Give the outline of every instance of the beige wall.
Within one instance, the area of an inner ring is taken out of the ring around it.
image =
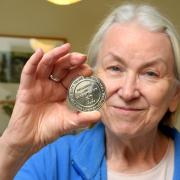
[[[110,10],[112,8],[124,1],[118,0],[83,0],[82,2],[69,6],[59,6],[46,2],[46,0],[0,0],[0,34],[19,35],[31,36],[58,37],[63,37],[67,38],[70,43],[72,43],[72,50],[76,51],[85,52],[89,41],[92,35],[95,31],[101,21],[104,17]],[[180,32],[180,10],[179,12],[180,5],[180,1],[176,0],[147,0],[143,1],[154,5],[170,18],[174,23]],[[0,133],[6,127],[9,117],[5,115],[1,109],[0,114]],[[15,94],[16,90],[13,86],[6,88],[9,90],[14,92]],[[142,2],[142,0],[137,0],[137,2]],[[1,89],[5,86],[0,85]],[[180,122],[179,125],[180,128]]]
[[[59,6],[49,3],[45,0],[29,0],[0,0],[0,34],[30,35],[40,36],[65,37],[72,43],[73,50],[78,51],[84,52],[92,35],[95,31],[97,27],[106,14],[114,7],[118,4],[126,1],[120,0],[82,0],[82,2],[73,5],[67,6]],[[180,13],[179,9],[180,5],[180,1],[176,0],[130,0],[129,2],[147,2],[159,8],[165,14],[170,17],[177,27],[180,31],[180,20],[179,22]]]

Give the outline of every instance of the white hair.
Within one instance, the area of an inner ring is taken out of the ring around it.
[[[89,64],[93,67],[95,67],[98,53],[101,46],[102,41],[103,37],[109,28],[115,23],[120,23],[120,24],[129,22],[134,21],[136,21],[146,28],[150,31],[157,32],[163,32],[167,34],[171,42],[174,55],[175,64],[174,71],[175,75],[178,80],[180,80],[180,39],[173,25],[167,18],[163,16],[153,7],[148,5],[143,5],[128,4],[117,7],[108,17],[107,17],[92,40],[89,47],[88,56]]]

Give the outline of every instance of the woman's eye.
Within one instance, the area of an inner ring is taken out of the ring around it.
[[[108,68],[109,70],[114,71],[122,71],[122,69],[120,67],[116,66],[112,66]]]
[[[159,74],[157,72],[151,71],[147,71],[145,74],[146,76],[154,78],[152,77],[157,77],[155,78],[159,77]]]

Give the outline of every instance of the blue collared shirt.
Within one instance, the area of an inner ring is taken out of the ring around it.
[[[24,165],[16,175],[15,180],[107,180],[107,171],[105,153],[105,137],[104,126],[102,123],[98,123],[96,126],[91,129],[83,131],[83,132],[77,135],[67,135],[63,137],[48,145],[41,150],[37,153],[32,156]],[[174,176],[173,180],[180,180],[180,135],[176,129],[168,129],[168,132],[174,141],[175,143],[175,155]]]

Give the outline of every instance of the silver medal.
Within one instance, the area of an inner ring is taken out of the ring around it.
[[[94,76],[86,77],[80,76],[74,80],[71,84],[68,91],[68,102],[72,108],[77,110],[80,111],[90,111],[99,110],[102,106],[105,101],[106,97],[106,91],[104,83],[98,78]]]

